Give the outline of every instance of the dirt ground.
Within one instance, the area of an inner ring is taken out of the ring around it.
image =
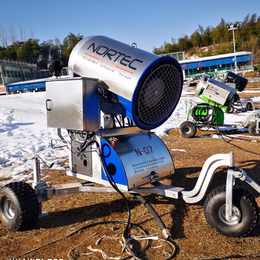
[[[50,214],[40,219],[31,230],[20,232],[10,232],[0,222],[0,259],[115,259],[135,259],[122,251],[122,233],[125,228],[125,224],[109,223],[113,221],[127,222],[128,215],[124,201],[118,193],[83,193],[79,194],[69,194],[55,197],[51,200],[42,203],[42,209]],[[174,251],[174,259],[260,259],[260,220],[254,230],[248,237],[242,238],[225,237],[212,230],[205,219],[203,206],[204,200],[196,204],[187,204],[181,198],[177,200],[143,193],[144,198],[150,202],[172,235],[173,247],[162,240],[152,240],[142,254],[142,259],[165,259]],[[260,184],[260,138],[249,136],[247,132],[233,132],[227,133],[235,139],[225,138],[211,138],[217,132],[203,131],[199,130],[194,138],[189,139],[181,138],[178,129],[172,129],[162,139],[168,147],[175,164],[175,174],[169,179],[162,182],[166,184],[185,188],[185,190],[192,190],[196,182],[204,162],[210,156],[217,153],[235,153],[235,165],[243,168],[253,180]],[[131,234],[140,236],[144,236],[144,230],[146,235],[163,237],[162,233],[155,220],[144,206],[132,195],[126,194],[131,213],[131,223],[136,226],[131,229]],[[80,181],[65,175],[65,171],[51,170],[45,170],[42,174],[50,176],[46,180],[52,185]],[[207,193],[218,186],[226,183],[226,168],[219,168],[216,173]],[[260,206],[260,195],[248,185],[238,180],[237,183],[248,190],[255,197],[256,203]],[[133,250],[137,251],[147,246],[146,239],[132,244]],[[249,83],[246,89],[251,90],[260,90],[260,83]],[[259,108],[260,104],[254,104]]]

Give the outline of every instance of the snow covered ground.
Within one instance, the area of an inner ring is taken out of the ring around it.
[[[33,170],[33,160],[36,155],[38,155],[49,164],[51,162],[55,162],[54,169],[58,169],[61,167],[57,164],[62,161],[62,157],[67,156],[66,150],[52,149],[50,142],[51,139],[57,139],[55,129],[47,127],[45,108],[45,104],[46,96],[45,92],[32,93],[27,93],[3,96],[0,96],[0,178],[12,178],[17,181],[32,177],[29,175],[25,176],[24,173]],[[45,164],[41,164],[41,168],[45,168]]]
[[[38,155],[48,164],[54,163],[53,169],[65,169],[58,164],[62,162],[68,153],[66,149],[51,149],[51,139],[57,139],[55,129],[47,127],[45,107],[46,93],[42,92],[37,93],[31,92],[28,93],[0,96],[0,178],[11,178],[11,180],[19,181],[28,179],[32,177],[32,173],[27,173],[33,171],[33,159]],[[194,101],[201,102],[201,100],[193,97],[188,97],[187,94],[194,94],[192,88],[184,87],[180,101],[172,115],[162,126],[154,130],[158,136],[166,135],[168,130],[179,127],[182,122],[186,120],[186,101],[193,99]],[[225,123],[231,124],[244,121],[249,112],[238,115],[225,114]],[[260,97],[253,98],[253,102],[260,102]],[[41,168],[46,168],[45,164],[41,163]],[[67,136],[66,131],[63,131],[64,136]],[[253,91],[251,96],[254,96]],[[6,183],[3,180],[2,184]]]

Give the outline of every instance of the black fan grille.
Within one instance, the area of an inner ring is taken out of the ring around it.
[[[138,112],[139,118],[143,121],[148,124],[155,124],[163,120],[168,117],[173,111],[178,102],[182,87],[181,84],[181,76],[179,72],[176,67],[170,64],[166,64],[160,66],[156,69],[148,76],[140,90],[138,101]]]

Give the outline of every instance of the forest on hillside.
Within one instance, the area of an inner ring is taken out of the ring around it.
[[[4,34],[1,34],[1,26],[0,28],[0,42],[2,46],[0,44],[0,59],[10,60],[14,60],[37,64],[37,67],[41,69],[46,69],[49,62],[54,59],[60,61],[63,66],[67,66],[70,53],[74,47],[83,37],[82,35],[70,33],[62,42],[57,38],[40,43],[40,39],[30,38],[25,41],[15,41],[10,45],[5,44],[7,41],[7,36],[3,37]]]
[[[14,27],[10,26],[7,32],[4,27],[0,25],[0,59],[22,61],[36,64],[40,69],[45,69],[51,59],[59,59],[63,66],[67,66],[70,53],[74,47],[83,37],[82,35],[70,33],[61,41],[57,38],[40,43],[40,40],[33,37],[25,40],[23,28],[19,28],[20,36],[18,40],[17,34]],[[226,28],[231,24],[225,22],[225,21],[222,17],[219,24],[215,27],[209,26],[205,29],[199,25],[197,30],[189,36],[185,35],[177,40],[172,38],[171,43],[164,42],[162,46],[154,49],[153,52],[157,55],[174,52],[185,51],[187,57],[195,54],[196,56],[201,57],[209,56],[227,53],[231,53],[234,51],[233,44],[233,33]],[[235,37],[236,51],[248,51],[252,52],[253,60],[255,64],[260,64],[260,15],[258,18],[256,13],[250,16],[249,13],[242,21],[235,21],[239,25],[235,33]]]
[[[235,52],[234,51],[233,40],[233,36],[232,31],[228,30],[230,23],[226,23],[222,17],[218,26],[214,27],[209,26],[205,29],[199,25],[197,30],[193,34],[189,36],[185,35],[177,40],[173,38],[171,39],[171,43],[164,42],[164,45],[158,48],[154,48],[153,52],[158,55],[168,53],[183,51],[185,51],[185,56],[188,57],[195,55],[198,57],[203,57]],[[260,15],[258,18],[256,13],[252,15],[248,14],[243,21],[238,21],[234,22],[238,25],[238,29],[235,32],[235,43],[236,51],[248,51],[252,52],[253,60],[255,64],[260,64]],[[258,70],[260,70],[260,65],[258,65]]]

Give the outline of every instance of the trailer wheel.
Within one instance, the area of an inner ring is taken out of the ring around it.
[[[246,105],[245,110],[245,112],[249,111],[253,111],[253,107],[251,103],[249,101]]]
[[[228,113],[233,113],[234,111],[234,107],[232,105],[228,107],[226,111]]]
[[[217,232],[223,235],[233,237],[244,237],[250,234],[255,227],[257,223],[258,219],[258,206],[253,196],[241,187],[233,186],[233,199],[232,214],[232,218],[231,222],[227,222],[225,215],[225,207],[226,195],[225,186],[219,186],[210,193],[206,199],[204,205],[204,211],[206,219],[209,225]]]
[[[38,218],[39,214],[39,205],[37,197],[33,188],[29,184],[22,182],[14,182],[6,185],[0,190],[0,218],[2,222],[9,230],[14,231],[20,231],[28,229],[32,227],[36,222]]]
[[[186,121],[182,123],[179,128],[179,131],[182,137],[186,138],[190,138],[194,137],[197,131],[197,127],[196,126],[193,122],[187,121]]]
[[[259,124],[259,133],[256,132],[256,122],[253,123],[248,126],[248,131],[251,135],[255,135],[256,136],[260,135],[260,121]]]

